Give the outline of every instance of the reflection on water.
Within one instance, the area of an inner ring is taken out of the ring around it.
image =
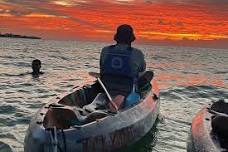
[[[15,39],[0,39],[0,136],[0,140],[10,144],[18,151],[23,151],[23,143],[25,132],[32,117],[37,110],[51,99],[57,95],[71,91],[74,86],[79,86],[86,82],[95,80],[87,74],[90,71],[99,71],[99,54],[102,47],[107,44],[101,43],[62,41],[31,40]],[[194,48],[186,47],[153,46],[149,45],[137,45],[144,51],[147,62],[147,68],[154,70],[155,75],[161,90],[161,117],[165,120],[157,124],[156,132],[151,131],[145,138],[132,148],[139,152],[156,151],[172,151],[179,152],[186,151],[186,140],[192,118],[198,110],[208,103],[221,98],[228,99],[228,66],[228,57],[225,49]],[[27,72],[31,72],[31,63],[34,58],[39,58],[42,62],[42,70],[46,73],[38,78],[34,78]],[[155,135],[157,140],[153,140]]]

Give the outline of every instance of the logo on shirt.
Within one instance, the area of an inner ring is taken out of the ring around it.
[[[111,64],[112,68],[117,69],[121,69],[123,66],[123,60],[119,57],[114,57],[111,62]]]

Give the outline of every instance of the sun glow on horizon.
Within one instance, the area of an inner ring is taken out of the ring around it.
[[[184,33],[170,33],[154,32],[147,31],[143,32],[140,32],[139,36],[150,39],[160,39],[158,40],[162,39],[185,40],[206,40],[223,39],[228,39],[228,35],[219,35],[213,34],[215,35],[211,34],[210,35],[206,34],[200,34]]]

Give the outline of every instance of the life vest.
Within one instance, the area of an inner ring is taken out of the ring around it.
[[[101,66],[101,78],[107,87],[111,92],[111,93],[116,91],[114,90],[116,90],[123,95],[128,95],[132,90],[133,85],[138,77],[138,73],[136,73],[134,69],[133,69],[131,56],[132,52],[132,48],[130,47],[126,50],[122,52],[116,51],[113,47],[115,46],[110,46],[110,50],[109,51],[104,53],[104,60]]]
[[[132,51],[131,47],[130,47],[125,51],[121,52],[117,52],[114,48],[111,48],[115,46],[110,46],[110,51],[104,53],[104,61],[102,65],[101,66],[101,74],[104,75],[109,75],[121,77],[127,77],[131,79],[135,79],[139,76],[138,75],[133,68],[132,63],[131,57]]]

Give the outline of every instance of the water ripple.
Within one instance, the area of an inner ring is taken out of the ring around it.
[[[23,141],[29,122],[36,111],[53,98],[58,95],[69,91],[74,87],[95,79],[87,75],[88,71],[99,71],[99,59],[101,48],[108,44],[102,43],[67,41],[29,40],[17,39],[0,39],[4,42],[0,50],[0,132],[0,139],[9,143],[19,152],[23,152]],[[161,89],[161,117],[164,119],[158,123],[157,128],[153,129],[138,143],[126,151],[147,152],[155,151],[162,152],[173,151],[178,152],[182,152],[186,151],[186,142],[191,121],[193,116],[205,105],[221,98],[228,99],[227,58],[224,54],[228,51],[224,49],[217,49],[182,47],[139,45],[137,47],[143,50],[145,54],[148,69],[154,70],[155,76]],[[41,59],[42,63],[42,70],[46,73],[38,78],[34,78],[29,74],[31,71],[31,61],[36,58]]]

